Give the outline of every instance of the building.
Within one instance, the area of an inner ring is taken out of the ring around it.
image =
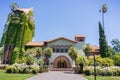
[[[50,59],[49,60],[49,65],[54,68],[71,68],[72,66],[72,62],[73,64],[72,60],[68,54],[68,51],[69,47],[73,46],[77,48],[79,52],[80,55],[85,55],[83,51],[83,49],[82,49],[85,44],[85,36],[83,35],[76,35],[75,38],[75,40],[72,40],[64,37],[60,37],[55,39],[41,42],[29,42],[26,44],[26,48],[35,47],[42,47],[42,49],[45,49],[47,47],[51,47],[53,49],[53,53]]]

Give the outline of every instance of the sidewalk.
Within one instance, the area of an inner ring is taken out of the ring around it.
[[[51,71],[49,72],[41,73],[37,75],[27,79],[25,80],[88,80],[86,78],[79,74],[75,74],[71,71]]]

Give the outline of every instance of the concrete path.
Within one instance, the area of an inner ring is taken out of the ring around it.
[[[41,73],[37,75],[27,79],[25,80],[88,80],[86,78],[79,74],[74,74],[73,72],[69,71],[51,71],[49,72]]]

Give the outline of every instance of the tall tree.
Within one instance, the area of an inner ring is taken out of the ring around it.
[[[103,28],[105,31],[104,26],[104,13],[106,13],[108,8],[106,4],[103,4],[100,11],[102,14],[102,18]]]
[[[99,41],[100,49],[100,53],[101,57],[109,57],[111,54],[109,50],[109,47],[107,43],[105,33],[104,35],[104,30],[100,22],[99,23]]]
[[[4,63],[9,63],[10,65],[11,59],[12,55],[13,57],[12,53],[15,47],[19,48],[19,58],[21,58],[24,54],[23,55],[24,51],[24,46],[27,42],[32,41],[32,39],[34,35],[34,31],[35,27],[33,17],[33,9],[29,8],[26,12],[26,9],[22,8],[18,8],[20,7],[15,3],[14,3],[9,7],[11,8],[11,12],[9,13],[7,22],[6,22],[3,34],[1,41],[1,46],[5,45],[4,46]],[[9,56],[6,56],[7,55]]]

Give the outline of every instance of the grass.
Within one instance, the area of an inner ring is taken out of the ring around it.
[[[116,76],[98,76],[97,75],[96,80],[120,80],[120,76],[114,77]],[[84,76],[89,80],[94,80],[94,76]]]
[[[0,70],[0,80],[25,80],[25,79],[33,76],[33,74],[19,74],[15,73],[17,74],[10,73],[6,73],[5,70]]]

